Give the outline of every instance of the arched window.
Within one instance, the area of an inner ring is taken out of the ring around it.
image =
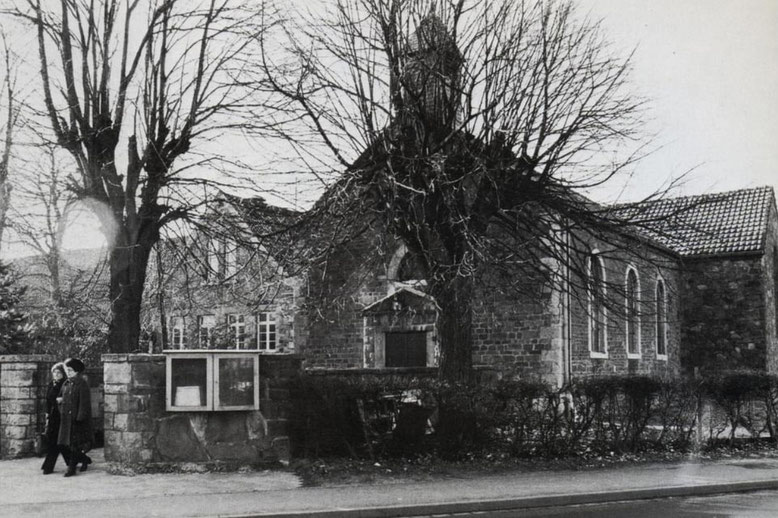
[[[639,305],[639,282],[637,272],[632,266],[627,269],[625,292],[625,326],[626,348],[629,357],[640,357],[640,328]]]
[[[416,254],[408,250],[402,258],[397,273],[397,280],[403,282],[426,280],[426,275],[423,260]]]
[[[656,306],[655,310],[656,320],[656,353],[658,357],[667,357],[666,337],[667,325],[666,302],[666,291],[664,282],[660,277],[656,284]]]
[[[590,323],[589,341],[590,351],[593,355],[607,355],[606,315],[605,298],[606,294],[605,287],[605,273],[602,260],[595,252],[590,255],[589,266],[589,289],[590,311],[589,319]]]

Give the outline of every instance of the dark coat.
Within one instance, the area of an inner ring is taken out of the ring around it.
[[[86,452],[91,449],[93,441],[91,403],[90,390],[87,382],[79,373],[64,382],[62,393],[62,400],[60,407],[61,421],[57,443],[78,450]]]
[[[46,427],[44,432],[47,437],[49,444],[53,445],[57,443],[60,425],[60,412],[56,398],[60,395],[65,379],[58,381],[52,381],[48,388],[46,396]]]

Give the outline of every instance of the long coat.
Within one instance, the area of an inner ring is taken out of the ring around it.
[[[91,449],[93,441],[91,403],[90,390],[87,382],[80,373],[65,381],[62,391],[60,407],[61,421],[57,443],[78,450],[86,452]]]
[[[52,381],[48,388],[46,398],[46,414],[47,418],[45,432],[50,445],[53,445],[57,443],[61,419],[60,416],[59,406],[56,400],[60,395],[65,379],[58,381]]]

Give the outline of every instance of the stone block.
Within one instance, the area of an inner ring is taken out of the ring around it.
[[[157,388],[165,386],[165,365],[156,363],[145,362],[145,363],[134,364],[132,370],[132,385],[134,389],[143,388]]]
[[[115,437],[116,433],[112,431],[106,430],[105,434],[104,449],[104,457],[107,462],[114,462],[119,461],[119,454],[118,445]]]
[[[162,460],[195,462],[208,460],[208,455],[198,440],[190,425],[188,417],[183,414],[159,420],[155,444]]]
[[[2,387],[0,390],[0,400],[27,399],[36,397],[36,392],[33,388],[27,387],[10,386],[8,387]]]
[[[144,414],[131,413],[126,415],[128,418],[125,424],[127,430],[134,432],[153,432],[156,425],[156,419]]]
[[[144,450],[140,450],[139,455],[140,461],[145,463],[154,461],[155,459],[154,451],[150,449],[142,449]]]
[[[4,388],[9,387],[29,387],[33,386],[34,375],[35,369],[15,370],[11,370],[9,371],[4,368],[2,374],[0,377],[0,387]]]
[[[132,374],[133,366],[129,363],[106,363],[104,366],[104,381],[105,385],[129,385],[132,381]]]
[[[26,371],[31,370],[35,370],[38,368],[38,364],[33,362],[27,361],[9,363],[5,363],[0,360],[0,368],[3,372],[8,371],[14,371],[21,370]]]
[[[129,414],[119,413],[115,413],[113,417],[111,424],[111,428],[114,430],[127,431],[132,431],[128,429]]]
[[[141,433],[133,432],[112,431],[110,435],[111,442],[119,457],[125,458],[128,452],[141,449],[144,447],[144,438]],[[106,443],[109,439],[109,434],[106,434]]]
[[[236,442],[243,442],[247,440],[248,436],[246,424],[246,412],[216,412],[208,415],[208,419],[205,430],[205,439],[207,444],[223,442],[227,443]]]
[[[119,399],[122,395],[114,394],[104,395],[104,413],[114,413],[119,412]],[[121,411],[126,412],[126,408]]]
[[[28,437],[29,432],[30,428],[27,426],[4,425],[0,430],[0,435],[5,439],[24,439]]]
[[[129,391],[129,384],[104,384],[104,395],[115,394],[127,394]]]
[[[26,427],[34,424],[34,420],[36,416],[29,414],[4,414],[2,418],[2,425],[7,426],[22,426]]]
[[[248,414],[246,421],[249,438],[253,440],[264,438],[267,434],[267,423],[264,416],[261,412],[252,412],[249,416]]]
[[[4,400],[2,404],[2,410],[3,414],[35,414],[37,410],[38,404],[36,400],[32,399],[10,399],[8,400]]]
[[[266,421],[267,427],[267,433],[268,437],[273,437],[286,436],[288,432],[288,423],[286,419],[275,419]]]
[[[278,460],[284,462],[289,462],[291,458],[291,448],[290,441],[288,437],[277,437],[272,440],[271,445],[271,449],[275,454]]]
[[[254,462],[259,458],[258,451],[252,446],[243,442],[237,443],[222,443],[208,444],[207,449],[209,456],[214,460]]]

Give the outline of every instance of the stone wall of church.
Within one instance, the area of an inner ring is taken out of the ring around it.
[[[696,367],[709,370],[742,368],[763,370],[767,368],[766,304],[765,287],[767,278],[761,253],[737,256],[705,258],[684,261],[682,300],[683,352],[682,362],[685,371],[692,372]]]
[[[584,283],[573,278],[571,282],[569,335],[571,360],[571,373],[573,377],[614,374],[628,374],[675,375],[680,372],[680,274],[678,260],[673,256],[658,249],[635,243],[631,247],[619,246],[617,250],[602,253],[605,272],[605,310],[606,322],[605,339],[606,353],[601,355],[592,354],[590,331],[592,321],[589,303],[589,294],[583,289]],[[626,284],[628,268],[632,268],[637,273],[638,285],[638,354],[628,356],[626,334]],[[666,296],[665,355],[657,354],[657,284],[660,279],[664,283]],[[606,246],[591,242],[592,249],[607,250]]]
[[[378,234],[365,232],[358,238],[334,251],[328,258],[326,265],[311,272],[304,298],[298,298],[299,311],[295,317],[295,335],[299,352],[305,356],[306,368],[325,369],[364,368],[364,325],[362,309],[387,295],[386,266],[387,261]]]
[[[762,259],[762,267],[764,274],[763,290],[765,303],[765,315],[767,370],[772,373],[778,373],[778,212],[774,202],[771,206],[765,243],[765,253]]]
[[[506,375],[539,378],[551,383],[560,383],[563,369],[561,330],[563,318],[560,293],[541,283],[524,283],[524,290],[502,291],[490,288],[489,284],[479,284],[474,302],[473,317],[473,361],[475,365],[494,368]]]

